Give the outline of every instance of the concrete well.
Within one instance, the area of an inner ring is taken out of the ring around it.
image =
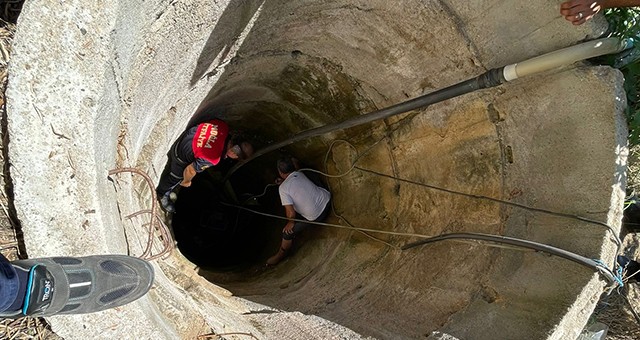
[[[559,1],[454,1],[372,1],[172,0],[84,1],[27,1],[18,24],[7,92],[10,173],[14,188],[16,208],[30,257],[111,253],[140,254],[147,236],[141,220],[129,221],[125,216],[150,206],[151,192],[139,176],[118,175],[107,179],[110,168],[137,167],[157,180],[166,160],[167,149],[187,126],[214,115],[253,136],[258,147],[304,130],[347,119],[475,76],[485,71],[599,36],[604,31],[602,17],[575,28],[558,15]],[[600,275],[569,261],[541,253],[491,247],[477,243],[441,242],[400,252],[397,247],[418,238],[372,234],[377,239],[346,229],[316,228],[296,243],[296,253],[272,270],[255,270],[276,247],[282,223],[274,220],[252,220],[269,231],[262,242],[233,243],[234,249],[255,254],[255,265],[221,269],[191,262],[177,250],[169,258],[153,261],[158,274],[152,292],[136,303],[97,314],[49,317],[54,331],[66,338],[192,339],[207,333],[247,332],[263,339],[313,339],[374,337],[386,339],[455,337],[461,339],[570,339],[578,336],[606,283]],[[582,64],[434,105],[427,109],[297,143],[287,150],[309,165],[347,175],[329,180],[337,214],[329,222],[401,233],[432,235],[453,232],[478,232],[512,236],[545,243],[612,264],[616,249],[610,233],[600,225],[497,203],[477,196],[489,197],[604,222],[619,231],[625,182],[626,136],[621,73],[610,68]],[[273,177],[271,158],[247,164],[245,175],[265,186]],[[376,175],[372,171],[456,192],[446,192]],[[212,258],[234,256],[209,245]],[[262,208],[281,215],[276,203]],[[347,172],[358,155],[358,168]]]

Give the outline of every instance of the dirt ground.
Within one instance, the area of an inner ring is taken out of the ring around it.
[[[640,339],[640,319],[637,319],[640,312],[640,284],[636,283],[625,284],[626,294],[618,294],[614,293],[607,297],[602,297],[591,319],[592,322],[598,321],[609,326],[609,330],[607,339],[624,340],[629,340]],[[623,240],[623,254],[632,259],[640,260],[640,223],[640,219],[630,219],[628,214],[626,214],[625,223],[629,228],[624,228],[621,237]],[[640,146],[631,147],[628,163],[628,180],[627,191],[630,193],[635,192],[640,195]],[[631,232],[630,229],[636,229]]]

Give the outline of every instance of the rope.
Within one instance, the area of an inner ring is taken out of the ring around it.
[[[267,184],[264,189],[262,193],[257,195],[252,196],[243,201],[243,204],[246,203],[251,200],[259,198],[265,195],[266,193],[268,188],[273,186],[277,186],[278,185],[273,183],[271,184]]]
[[[302,222],[321,226],[391,235],[423,238],[424,240],[408,244],[402,247],[395,246],[387,243],[391,247],[402,250],[407,250],[416,246],[432,242],[448,239],[462,243],[478,243],[465,240],[465,238],[477,241],[483,241],[505,243],[514,247],[507,247],[500,245],[485,243],[480,244],[491,247],[506,248],[516,250],[530,250],[543,251],[553,255],[565,258],[594,269],[601,273],[610,283],[610,289],[624,286],[619,266],[616,275],[600,260],[591,260],[577,254],[558,248],[537,242],[515,238],[496,235],[473,233],[447,234],[432,236],[415,233],[407,233],[339,225],[330,223],[309,221],[300,219],[291,219],[278,215],[261,212],[234,204],[221,202],[221,204],[260,215],[288,221]]]
[[[321,226],[357,231],[364,233],[367,236],[398,250],[402,250],[401,246],[394,245],[386,242],[366,233],[376,233],[396,236],[415,237],[425,239],[433,238],[438,236],[429,235],[416,233],[396,232],[376,229],[356,227],[351,225],[345,226],[344,225],[298,219],[290,219],[286,217],[278,215],[266,213],[258,211],[231,203],[221,202],[222,205],[235,208],[255,214],[287,221],[301,222]],[[512,247],[499,244],[484,243],[482,240],[452,240],[455,242],[475,245],[479,244],[490,247],[515,250],[526,251],[527,249],[520,247]]]
[[[170,253],[174,247],[174,243],[169,229],[158,215],[157,208],[157,199],[153,183],[148,174],[141,170],[134,168],[119,168],[108,171],[109,176],[125,172],[134,173],[142,176],[149,187],[152,196],[151,209],[138,211],[125,217],[127,219],[131,219],[142,214],[150,214],[150,222],[143,225],[143,227],[149,225],[149,232],[146,247],[142,254],[138,257],[150,261],[159,258]],[[161,250],[158,254],[152,254],[152,250],[154,242],[154,230],[158,230],[160,234]]]
[[[371,145],[361,153],[356,156],[348,170],[340,174],[334,175],[313,169],[307,168],[300,169],[299,171],[308,171],[320,174],[330,178],[339,178],[345,176],[355,169],[367,173],[422,187],[447,193],[476,199],[483,200],[531,211],[580,221],[604,227],[610,232],[613,239],[617,246],[617,253],[619,253],[622,242],[613,228],[606,223],[578,215],[559,212],[547,209],[538,208],[527,205],[504,200],[487,196],[461,192],[427,183],[423,183],[386,174],[356,166],[358,161],[378,144],[390,136],[386,135]],[[330,144],[324,159],[325,172],[326,170],[328,158],[332,151],[334,146],[339,142],[345,143],[352,149],[357,152],[355,146],[346,140],[338,139]],[[335,212],[335,208],[332,202],[332,209],[335,215],[339,218],[343,219],[345,218]]]
[[[611,276],[619,288],[620,287],[624,287],[624,284],[622,276],[622,267],[618,265],[617,264],[617,268],[614,274],[614,271],[610,269],[609,268],[602,260],[598,259],[593,259],[593,260],[598,266],[599,271],[606,273],[605,275],[610,276]],[[615,286],[610,287],[615,289]]]
[[[568,218],[605,227],[610,231],[616,244],[617,244],[619,248],[622,243],[618,236],[616,234],[612,227],[605,223],[577,215],[563,213],[545,209],[533,207],[526,205],[507,201],[486,196],[461,192],[424,183],[422,183],[385,174],[356,166],[355,169],[382,177],[384,177],[407,183],[424,187],[435,190],[476,199],[485,200],[523,209],[530,211],[543,213],[555,216]]]
[[[516,203],[492,197],[457,191],[426,183],[419,182],[394,176],[363,168],[356,165],[358,161],[378,144],[390,136],[387,134],[367,148],[362,153],[358,153],[356,147],[348,141],[340,139],[335,140],[330,144],[323,161],[325,172],[307,168],[300,169],[299,171],[307,171],[317,173],[329,178],[341,178],[351,173],[354,169],[374,175],[455,195],[488,201],[534,212],[542,213],[575,220],[605,227],[610,233],[617,246],[619,252],[622,242],[612,227],[605,223],[582,216],[529,206],[524,204]],[[416,237],[426,239],[436,239],[445,235],[431,236],[423,234],[396,232],[356,227],[336,211],[335,206],[332,199],[332,212],[336,217],[345,222],[348,226],[319,222],[313,222],[296,219],[288,219],[281,216],[260,212],[240,206],[226,203],[223,204],[264,216],[337,228],[357,231],[376,241],[396,249],[405,250],[407,246],[401,248],[368,234],[374,233],[408,237]],[[340,174],[329,174],[327,170],[328,159],[336,143],[346,143],[348,147],[356,152],[356,156],[347,170]],[[622,268],[618,265],[615,273],[599,260],[593,260],[595,264],[587,264],[598,271],[610,281],[612,288],[624,285],[622,277]],[[483,243],[482,240],[475,239],[475,242],[488,246],[521,250],[524,248],[541,250],[543,245],[532,241],[516,239],[518,244],[512,244],[516,247]],[[584,262],[576,261],[575,257],[583,258],[582,256],[562,250],[564,257],[583,264]],[[500,242],[499,239],[506,239],[502,236],[496,236],[492,239],[490,235],[483,241]],[[269,183],[261,194],[255,197],[262,197],[266,192],[267,188],[274,185]],[[540,248],[529,247],[530,244],[534,244]],[[471,243],[467,241],[454,240],[466,243]],[[477,235],[471,232],[466,235]],[[548,248],[555,248],[544,244]],[[571,254],[575,255],[573,259]]]
[[[266,213],[258,211],[238,205],[230,203],[225,202],[221,202],[221,204],[227,206],[232,207],[249,212],[259,215],[270,217],[278,219],[290,221],[307,223],[317,225],[331,227],[343,229],[349,229],[366,232],[370,232],[391,235],[395,235],[411,237],[426,238],[432,237],[432,236],[421,234],[415,233],[393,232],[394,231],[379,230],[366,228],[345,226],[337,224],[333,224],[324,222],[318,222],[299,219],[294,218],[290,219],[286,217],[278,215]]]
[[[323,161],[325,172],[308,168],[299,169],[298,171],[307,171],[316,173],[329,178],[340,178],[346,176],[355,169],[367,173],[430,189],[480,200],[484,200],[526,210],[580,221],[604,227],[610,232],[613,239],[617,246],[617,253],[619,253],[622,242],[612,227],[603,222],[577,215],[559,212],[551,210],[533,207],[528,205],[512,202],[492,197],[462,192],[426,183],[423,183],[394,176],[363,168],[356,165],[358,161],[382,141],[389,138],[390,132],[369,146],[361,153],[357,153],[357,149],[353,144],[346,140],[340,139],[333,140],[325,154]],[[351,163],[349,169],[340,174],[329,174],[327,170],[327,166],[329,155],[333,152],[333,148],[338,143],[345,143],[350,148],[356,152],[356,156]],[[393,248],[399,247],[366,233],[368,232],[387,233],[379,230],[360,228],[354,226],[344,217],[336,211],[335,206],[332,199],[332,211],[334,215],[349,225],[352,230],[359,231],[375,241],[383,243]],[[393,234],[391,235],[413,236],[427,238],[432,236],[418,234],[409,235],[403,234]],[[268,184],[265,188],[262,194],[255,196],[258,197],[263,196],[269,186],[274,186],[274,184]],[[342,228],[348,228],[344,226],[339,226]],[[276,217],[275,214],[270,217]],[[264,213],[255,212],[260,214]]]
[[[345,143],[357,153],[357,149],[349,142],[345,140],[339,139],[332,141],[326,153],[323,161],[325,172],[318,171],[314,169],[301,169],[301,171],[306,171],[315,172],[327,177],[338,178],[345,176],[353,170],[357,161],[385,138],[381,138],[370,146],[362,153],[356,156],[350,168],[345,172],[343,174],[333,175],[328,174],[327,166],[328,158],[335,144],[341,142]],[[357,230],[355,226],[350,223],[344,216],[337,212],[333,199],[331,201],[331,205],[332,213],[350,227],[376,242],[382,243],[396,250],[400,250],[399,246],[390,243],[361,230]],[[328,182],[327,184],[331,192],[331,186]]]

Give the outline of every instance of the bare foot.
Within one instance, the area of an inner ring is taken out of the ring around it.
[[[282,249],[280,249],[276,254],[271,257],[266,261],[266,265],[268,266],[272,266],[278,264],[286,255],[286,251],[285,251]]]

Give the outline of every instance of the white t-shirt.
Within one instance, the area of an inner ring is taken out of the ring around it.
[[[294,171],[280,184],[279,191],[282,205],[293,205],[294,210],[308,220],[312,221],[319,217],[322,212],[325,208],[330,199],[331,195],[326,189],[317,186],[305,176],[302,172]]]

